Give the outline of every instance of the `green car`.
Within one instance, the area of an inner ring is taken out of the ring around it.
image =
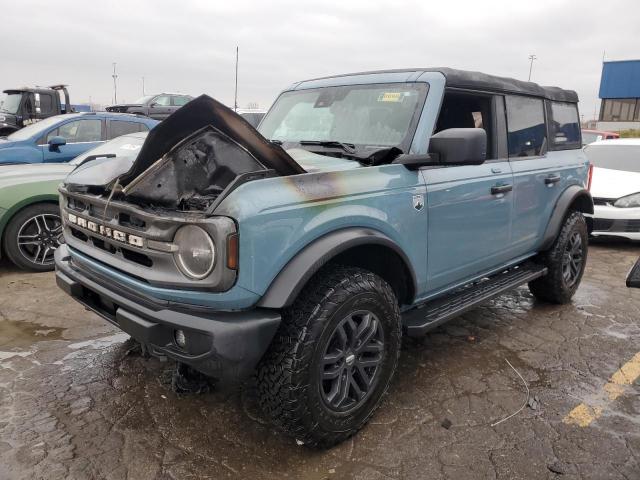
[[[58,205],[59,197],[57,189],[62,180],[73,170],[83,163],[96,160],[112,163],[125,171],[137,156],[148,132],[141,132],[118,137],[82,154],[67,164],[14,164],[0,165],[0,255],[4,254],[19,268],[35,271],[46,271],[54,269],[54,251],[58,247],[62,229],[61,219]],[[121,157],[115,162],[114,157]]]

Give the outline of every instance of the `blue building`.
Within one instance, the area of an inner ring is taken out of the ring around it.
[[[599,95],[602,100],[599,117],[598,128],[606,130],[622,130],[630,128],[640,128],[640,60],[606,61],[603,64]]]

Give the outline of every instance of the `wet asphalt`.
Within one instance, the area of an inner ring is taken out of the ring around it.
[[[172,363],[140,357],[126,335],[74,302],[56,288],[53,273],[35,274],[20,272],[0,261],[0,479],[188,479],[203,478],[382,479],[551,478],[640,480],[640,290],[628,290],[623,281],[640,252],[640,244],[600,242],[592,246],[584,280],[572,304],[558,307],[536,302],[525,288],[507,294],[454,320],[419,340],[405,340],[398,372],[387,397],[370,424],[350,440],[328,451],[311,450],[272,429],[260,413],[251,382],[238,388],[195,395],[177,395],[171,388]],[[496,425],[523,406],[529,388],[529,401],[519,413]]]

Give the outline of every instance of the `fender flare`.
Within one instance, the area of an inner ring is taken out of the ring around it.
[[[304,286],[315,273],[337,255],[353,247],[368,245],[376,245],[386,247],[395,252],[403,262],[410,276],[409,281],[414,292],[417,285],[416,274],[408,257],[398,244],[381,232],[369,228],[353,227],[331,232],[313,241],[297,253],[283,268],[275,277],[256,306],[266,308],[282,308],[291,305]]]
[[[541,245],[539,249],[541,251],[547,250],[553,244],[559,233],[567,212],[572,205],[576,205],[576,210],[589,214],[594,214],[593,200],[589,191],[584,188],[580,185],[571,185],[563,191],[555,205],[545,231]]]

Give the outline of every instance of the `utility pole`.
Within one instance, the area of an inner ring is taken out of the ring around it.
[[[146,77],[142,76],[142,95],[145,96],[145,78]]]
[[[528,81],[531,81],[532,68],[534,60],[538,59],[537,58],[535,54],[531,54],[528,58],[530,59],[530,67]]]
[[[235,75],[235,83],[234,104],[234,111],[237,112],[238,105],[237,104],[237,99],[238,79],[238,68],[239,50],[237,45],[236,50],[236,54]]]
[[[113,72],[112,76],[114,84],[114,104],[117,104],[117,84],[116,80],[118,76],[116,73],[116,64],[117,63],[113,62]]]

